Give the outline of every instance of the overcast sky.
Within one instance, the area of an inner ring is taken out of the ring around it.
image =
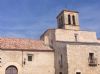
[[[97,32],[97,36],[100,37],[100,0],[0,0],[0,37],[9,37],[26,38],[39,39],[40,35],[46,30],[49,28],[56,28],[57,23],[56,22],[56,17],[59,12],[64,9],[75,10],[79,11],[80,12],[79,16],[80,20],[81,29],[90,30],[96,31]]]

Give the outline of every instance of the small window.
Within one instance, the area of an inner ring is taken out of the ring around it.
[[[62,54],[61,55],[61,69],[63,67],[63,63]]]
[[[93,60],[94,56],[94,53],[89,53],[89,56],[90,60]]]
[[[32,54],[28,54],[28,61],[32,61],[33,54],[32,56]]]
[[[0,59],[0,64],[1,62],[1,57]]]
[[[62,74],[62,72],[59,72],[59,74]]]
[[[76,43],[78,40],[78,34],[74,34],[75,38]]]
[[[63,66],[63,60],[62,53],[59,58],[59,67],[62,68]]]
[[[88,58],[89,62],[89,66],[97,66],[97,58],[95,58],[94,53],[89,53],[89,60]]]
[[[81,74],[81,72],[76,72],[76,74]]]

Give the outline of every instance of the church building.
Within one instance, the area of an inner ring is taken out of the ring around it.
[[[41,37],[41,41],[42,39],[45,43],[47,45],[53,49],[55,50],[54,58],[55,60],[55,74],[100,74],[100,41],[96,36],[96,32],[92,31],[82,30],[80,28],[79,20],[78,16],[79,12],[71,10],[63,10],[57,17],[57,24],[58,24],[56,29],[50,29],[46,30],[42,36]]]
[[[79,12],[71,10],[64,10],[60,12],[60,14],[56,17],[57,21],[57,28],[53,29],[49,29],[47,30],[41,35],[40,40],[36,40],[20,38],[0,38],[0,74],[100,74],[100,41],[96,36],[96,32],[92,31],[82,30],[80,28],[79,20],[78,16]]]

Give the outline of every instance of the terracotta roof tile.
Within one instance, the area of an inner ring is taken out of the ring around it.
[[[26,39],[18,38],[0,38],[0,48],[3,49],[23,49],[24,50],[28,49],[31,50],[29,49],[34,50],[53,50],[51,48],[45,45],[44,45],[43,41],[39,40]]]

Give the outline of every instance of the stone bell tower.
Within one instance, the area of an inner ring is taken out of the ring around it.
[[[78,15],[79,12],[75,11],[68,10],[64,10],[57,16],[57,20],[58,28],[61,29],[74,30],[80,30],[79,22]]]

